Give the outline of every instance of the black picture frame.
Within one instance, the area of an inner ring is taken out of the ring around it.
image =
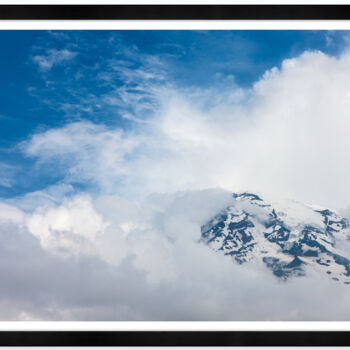
[[[0,20],[4,21],[17,20],[350,20],[350,5],[0,5]],[[0,331],[0,346],[170,346],[315,346],[350,346],[350,332],[344,331],[185,331]]]

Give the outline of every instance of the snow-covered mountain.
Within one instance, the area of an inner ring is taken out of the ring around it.
[[[291,201],[277,202],[267,202],[254,193],[233,193],[234,203],[222,211],[202,227],[202,236],[201,240],[208,244],[211,248],[226,255],[230,255],[234,261],[240,264],[253,260],[261,260],[279,278],[286,279],[291,276],[305,275],[305,267],[309,266],[332,279],[350,285],[350,254],[345,248],[350,242],[350,229],[348,220],[342,217],[333,211],[315,206],[307,205]]]

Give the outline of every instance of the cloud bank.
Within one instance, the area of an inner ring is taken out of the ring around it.
[[[2,309],[1,320],[174,320],[178,321],[217,320],[348,320],[350,306],[347,287],[322,278],[309,271],[308,277],[296,278],[287,283],[281,283],[261,264],[234,265],[230,258],[211,251],[206,245],[198,243],[201,223],[231,202],[231,193],[221,190],[207,190],[150,196],[139,204],[117,196],[100,197],[93,200],[87,196],[74,197],[58,206],[39,208],[33,213],[27,214],[12,206],[2,206],[0,219],[1,251],[0,277],[2,281],[0,295]]]

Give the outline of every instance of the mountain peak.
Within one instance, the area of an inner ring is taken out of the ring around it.
[[[334,211],[327,209],[316,209],[312,206],[292,201],[276,202],[268,203],[254,193],[245,192],[241,193],[233,193],[234,203],[219,213],[201,228],[202,234],[201,240],[214,250],[229,256],[238,264],[242,264],[248,261],[262,261],[278,278],[287,279],[292,276],[306,275],[306,267],[310,267],[323,275],[346,284],[350,284],[350,264],[349,253],[342,249],[342,242],[350,239],[350,229],[348,220],[340,216]]]

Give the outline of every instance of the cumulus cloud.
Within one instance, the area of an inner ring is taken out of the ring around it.
[[[69,250],[70,252],[77,253],[86,249],[84,243],[88,241],[94,240],[97,233],[104,230],[106,225],[98,214],[94,212],[92,205],[88,198],[81,197],[77,197],[67,203],[63,201],[63,204],[55,208],[39,207],[26,221],[28,229],[34,236],[38,237],[40,242],[43,247],[52,250]]]

